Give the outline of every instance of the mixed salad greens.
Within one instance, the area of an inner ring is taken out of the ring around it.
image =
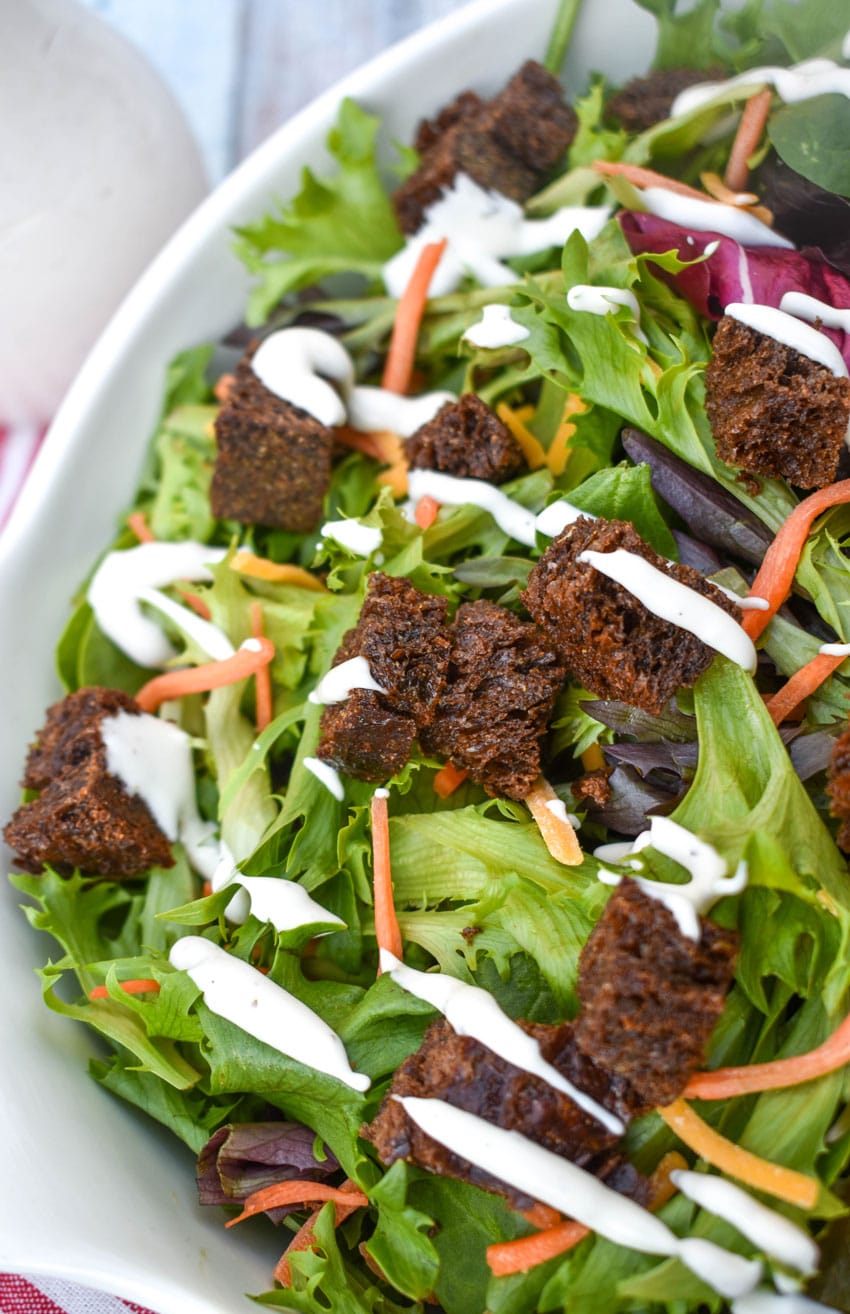
[[[188,350],[171,364],[163,412],[133,504],[156,540],[214,544],[228,553],[193,590],[235,646],[250,636],[252,603],[273,646],[271,721],[257,734],[253,680],[179,698],[165,709],[193,738],[200,813],[219,825],[244,874],[298,882],[341,925],[320,920],[281,933],[253,914],[237,925],[226,918],[234,887],[208,891],[178,845],[175,865],[126,882],[55,871],[13,876],[30,920],[62,946],[41,973],[47,1007],[97,1030],[110,1053],[91,1062],[96,1081],[171,1129],[199,1161],[201,1200],[236,1205],[252,1191],[287,1180],[349,1181],[369,1202],[353,1211],[312,1195],[271,1209],[284,1248],[308,1218],[313,1246],[289,1250],[285,1285],[257,1298],[272,1307],[357,1314],[441,1306],[448,1314],[723,1309],[723,1298],[677,1259],[647,1255],[594,1235],[548,1260],[503,1277],[490,1271],[486,1249],[537,1230],[497,1194],[399,1162],[385,1171],[359,1130],[374,1115],[390,1077],[419,1044],[435,1010],[377,970],[370,819],[373,785],[344,776],[341,801],[304,763],[315,756],[322,709],[308,699],[357,617],[374,568],[457,603],[483,596],[513,610],[546,539],[524,548],[477,505],[444,506],[426,530],[407,515],[383,461],[353,449],[334,461],[324,519],[352,518],[380,532],[380,556],[362,557],[335,539],[214,520],[210,507],[216,380],[251,334],[298,323],[327,328],[347,346],[361,382],[378,379],[397,312],[381,272],[403,243],[376,155],[380,123],[348,101],[328,142],[337,172],[321,179],[306,169],[299,195],[238,233],[237,251],[255,277],[246,323],[230,343]],[[575,1015],[578,957],[610,894],[592,850],[612,839],[637,836],[657,809],[714,846],[731,871],[747,863],[748,888],[714,907],[712,917],[742,934],[734,984],[710,1044],[707,1068],[761,1063],[814,1050],[845,1018],[850,982],[850,883],[825,792],[825,768],[847,718],[847,677],[841,665],[806,698],[803,719],[776,728],[763,699],[815,656],[824,640],[850,641],[850,509],[839,503],[817,519],[801,554],[793,597],[765,630],[756,678],[722,657],[657,718],[566,683],[545,743],[545,774],[570,812],[579,812],[582,862],[567,866],[553,858],[525,807],[465,781],[444,798],[432,783],[443,764],[415,749],[406,767],[387,783],[393,892],[406,963],[485,987],[512,1018],[552,1023]],[[700,189],[702,176],[723,173],[745,97],[740,86],[720,91],[708,104],[632,136],[606,117],[607,85],[591,76],[574,102],[579,126],[564,169],[526,208],[536,218],[568,205],[625,205],[631,220],[609,219],[597,236],[508,261],[516,277],[498,289],[467,277],[455,291],[429,298],[417,339],[418,390],[473,391],[525,432],[534,468],[502,490],[533,513],[563,496],[586,513],[629,521],[663,557],[692,561],[735,594],[744,595],[769,545],[802,496],[782,479],[745,480],[716,456],[703,398],[713,325],[738,270],[736,242],[689,263],[644,212],[634,173],[595,169],[599,160],[646,167]],[[822,248],[821,285],[797,251],[750,261],[756,293],[780,280],[850,308],[844,224],[850,193],[850,99],[831,93],[787,105],[775,97],[750,185],[795,225],[794,242]],[[850,1310],[845,1173],[850,1157],[846,1072],[840,1068],[801,1085],[699,1104],[702,1117],[739,1147],[818,1183],[811,1208],[759,1196],[818,1236],[825,1263],[810,1289],[838,1309]],[[695,64],[725,72],[843,54],[849,17],[827,0],[750,0],[732,12],[704,0],[679,13],[676,0],[635,0],[658,17],[657,67]],[[187,932],[223,946],[314,1009],[340,1036],[353,1069],[373,1081],[365,1094],[270,1047],[210,1010],[189,975],[169,964],[169,950]],[[58,670],[67,691],[98,684],[135,694],[149,678],[102,631],[82,594],[58,644]],[[762,1252],[736,1228],[680,1193],[659,1212],[671,1229],[749,1256]],[[654,1112],[628,1127],[625,1152],[646,1175],[682,1143],[670,1123]],[[496,303],[528,334],[516,347],[477,349],[462,337]],[[640,311],[619,304],[602,316],[570,308],[564,293],[580,283],[631,291]],[[233,569],[235,552],[313,572],[314,585]],[[613,768],[603,806],[576,799],[571,786],[586,769]],[[195,639],[166,619],[181,667],[208,661]],[[559,69],[576,4],[563,5],[546,62]],[[682,881],[684,870],[650,849],[641,856],[656,879]],[[794,1289],[794,1270],[772,1258],[766,1265],[781,1292]],[[112,551],[137,544],[126,516]],[[817,236],[802,237],[808,204],[817,208]],[[416,152],[400,149],[398,172],[412,171]]]

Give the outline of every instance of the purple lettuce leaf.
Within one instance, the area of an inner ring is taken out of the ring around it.
[[[674,275],[660,271],[662,277],[703,314],[719,320],[727,303],[743,301],[778,307],[783,294],[789,291],[802,292],[842,309],[850,308],[850,281],[825,260],[822,252],[816,246],[795,250],[773,247],[745,247],[721,234],[692,231],[647,213],[629,211],[619,214],[620,223],[633,254],[650,254],[677,251],[681,259],[695,260],[712,241],[719,244],[717,250],[705,260]],[[835,344],[850,367],[850,334],[838,329],[822,329]]]
[[[650,743],[622,742],[603,746],[604,757],[615,764],[633,766],[644,779],[655,771],[671,772],[680,777],[686,771],[691,771],[697,766],[698,746],[696,742],[682,744],[665,740]]]
[[[798,776],[804,781],[828,768],[837,735],[843,727],[838,724],[835,734],[825,730],[818,730],[808,733],[801,733],[790,742],[789,752],[792,764]]]
[[[672,700],[658,716],[615,700],[590,699],[581,701],[580,706],[590,717],[619,734],[627,734],[642,742],[652,743],[667,740],[683,743],[695,740],[697,735],[696,718],[681,712]]]
[[[751,564],[759,565],[773,537],[769,530],[731,494],[709,476],[693,468],[655,439],[634,428],[625,428],[621,436],[624,449],[632,461],[649,465],[651,482],[654,490],[683,520],[691,534],[703,543],[731,554]]]
[[[679,530],[673,529],[672,533],[677,545],[679,564],[694,568],[704,575],[712,575],[723,568],[724,563],[720,556],[708,545]]]
[[[648,816],[657,811],[663,813],[671,811],[680,797],[681,790],[653,781],[644,780],[634,768],[629,766],[616,766],[609,779],[611,795],[607,803],[600,808],[588,803],[588,813],[594,821],[600,821],[615,833],[633,838],[648,828]]]
[[[311,1180],[328,1178],[339,1170],[338,1160],[328,1151],[324,1160],[317,1159],[314,1150],[316,1139],[314,1131],[301,1124],[283,1121],[228,1124],[217,1130],[199,1153],[196,1172],[199,1202],[204,1205],[226,1205],[242,1202],[254,1191],[287,1180]],[[267,1211],[270,1218],[277,1222],[293,1210],[291,1206]]]

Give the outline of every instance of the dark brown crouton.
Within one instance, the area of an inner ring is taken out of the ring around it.
[[[802,488],[821,488],[834,481],[850,418],[850,379],[835,377],[828,368],[730,316],[723,316],[714,335],[711,360],[706,371],[706,408],[720,459],[763,476],[782,477]]]
[[[410,468],[436,470],[458,477],[471,477],[499,484],[516,477],[527,469],[524,456],[516,439],[493,411],[474,394],[466,393],[455,402],[446,402],[432,419],[420,427],[405,443],[405,452]]]
[[[515,1130],[554,1153],[608,1180],[612,1186],[643,1201],[648,1183],[614,1149],[617,1137],[549,1083],[512,1065],[473,1038],[460,1036],[442,1018],[430,1026],[419,1049],[398,1068],[376,1118],[361,1133],[374,1144],[384,1165],[402,1158],[430,1171],[460,1179],[504,1194],[516,1208],[528,1208],[533,1200],[449,1151],[422,1131],[393,1096],[435,1097],[508,1130]],[[562,1074],[609,1110],[628,1121],[637,1107],[637,1099],[624,1082],[614,1082],[575,1046],[570,1025],[542,1027],[520,1023],[540,1040],[544,1055]]]
[[[738,939],[737,933],[703,920],[699,943],[683,936],[672,913],[657,899],[644,893],[633,879],[621,880],[583,950],[579,964],[578,990],[582,1007],[575,1025],[576,1044],[599,1065],[630,1084],[649,1106],[666,1105],[681,1094],[689,1078],[704,1062],[706,1042],[722,1011],[732,978]]]
[[[537,623],[544,628],[576,679],[599,697],[615,699],[658,715],[680,687],[690,687],[710,664],[715,652],[691,633],[653,615],[630,592],[577,558],[587,550],[607,552],[622,548],[636,554],[733,615],[737,615],[736,605],[692,568],[669,564],[643,541],[630,523],[580,517],[555,538],[531,573],[522,600]]]
[[[576,132],[577,120],[573,110],[564,103],[562,89],[556,78],[535,61],[528,61],[494,99],[484,103],[472,92],[463,93],[433,120],[421,123],[415,144],[421,155],[419,167],[394,194],[393,201],[402,231],[413,234],[421,225],[425,211],[448,188],[458,173],[465,173],[483,188],[495,190],[521,203],[535,191],[545,175],[563,155]]]
[[[830,811],[833,816],[842,822],[837,838],[838,845],[845,852],[850,852],[850,726],[837,739],[833,747],[827,775],[827,790],[830,800]]]
[[[416,732],[416,724],[412,717],[399,714],[386,706],[386,700],[370,690],[355,689],[344,702],[329,705],[323,712],[318,756],[346,774],[362,780],[380,781],[398,773],[409,758]]]
[[[379,572],[372,575],[357,625],[346,634],[333,662],[335,666],[358,655],[367,658],[372,677],[384,692],[356,691],[344,703],[329,705],[323,714],[318,756],[358,779],[377,780],[395,774],[408,758],[416,731],[431,720],[445,683],[450,649],[446,599],[421,592],[402,577],[389,577]]]
[[[262,383],[251,367],[249,355],[237,367],[233,388],[220,410],[215,423],[218,451],[211,487],[211,504],[214,517],[305,533],[315,528],[322,517],[322,503],[329,484],[333,436],[332,430],[308,413],[277,396]]]
[[[112,689],[83,688],[50,708],[37,744],[32,748],[27,762],[24,786],[42,789],[38,798],[18,808],[3,833],[22,868],[36,873],[46,864],[114,877],[135,875],[153,866],[168,867],[174,865],[170,845],[141,798],[128,793],[119,779],[107,772],[106,755],[99,728],[104,718],[122,711],[137,715],[140,711],[134,700]]]
[[[574,801],[578,807],[584,802],[588,802],[597,807],[603,807],[609,802],[612,792],[610,777],[612,773],[612,767],[607,767],[585,773],[576,780],[572,782],[570,786]]]
[[[540,738],[545,734],[556,696],[565,675],[565,665],[541,630],[492,602],[481,600],[461,605],[456,616],[446,685],[431,725],[422,731],[420,741],[425,752],[450,758],[455,765],[466,770],[491,794],[523,799],[540,773]]]
[[[673,67],[653,70],[648,76],[634,78],[608,100],[606,106],[606,117],[618,123],[629,133],[633,134],[642,132],[668,118],[674,101],[679,94],[690,86],[723,78],[724,74],[722,68],[697,69],[690,67]]]

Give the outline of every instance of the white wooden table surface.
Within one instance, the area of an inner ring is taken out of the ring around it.
[[[145,52],[178,99],[201,147],[212,184],[216,182],[255,146],[318,93],[376,53],[428,23],[462,6],[462,0],[315,0],[84,0],[88,7],[104,17]]]

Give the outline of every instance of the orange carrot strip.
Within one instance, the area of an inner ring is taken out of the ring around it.
[[[488,1246],[486,1252],[487,1263],[494,1276],[499,1277],[526,1271],[573,1248],[590,1233],[590,1228],[573,1220],[568,1220],[546,1230],[529,1236]]]
[[[773,95],[771,88],[765,88],[747,100],[730,152],[725,173],[725,182],[732,191],[741,192],[746,186],[749,179],[749,161],[759,145],[767,122]]]
[[[138,994],[150,992],[155,993],[160,991],[160,985],[158,981],[151,979],[131,979],[119,983],[122,990],[129,994]],[[106,985],[100,985],[93,988],[88,995],[89,1000],[109,998],[109,993]]]
[[[836,669],[846,660],[846,656],[819,653],[790,677],[786,684],[766,701],[766,706],[774,723],[778,726],[792,714],[805,699],[815,692]]]
[[[420,324],[424,311],[432,278],[447,245],[447,238],[434,243],[428,243],[422,248],[410,279],[399,301],[382,380],[383,389],[403,395],[409,390]]]
[[[208,605],[200,596],[185,588],[178,586],[177,590],[181,595],[188,606],[205,620],[210,620],[212,616],[211,610]]]
[[[414,514],[417,525],[425,532],[435,521],[440,508],[440,503],[430,495],[426,494],[418,500]]]
[[[797,1171],[769,1162],[723,1137],[700,1118],[684,1100],[678,1099],[668,1106],[657,1110],[661,1117],[676,1134],[697,1156],[754,1189],[771,1195],[804,1209],[812,1209],[818,1200],[820,1187],[817,1181]]]
[[[373,894],[376,937],[379,949],[386,949],[398,958],[402,957],[402,939],[394,905],[391,866],[387,798],[376,793],[371,800],[371,818],[373,857]]]
[[[594,743],[581,753],[581,760],[585,771],[590,772],[604,769],[606,762],[601,748],[598,743]]]
[[[224,403],[228,401],[231,395],[235,382],[235,375],[228,373],[224,373],[218,380],[214,386],[213,391],[214,395],[219,402]]]
[[[377,477],[377,482],[390,486],[395,496],[402,497],[407,494],[407,464],[404,445],[400,437],[392,431],[377,431],[366,433],[344,426],[339,426],[333,430],[336,440],[342,444],[388,466],[387,470],[381,472]]]
[[[734,190],[730,187],[715,173],[706,171],[700,174],[700,179],[707,193],[715,199],[727,204],[742,208],[749,208],[757,204],[759,199],[756,193]]]
[[[740,624],[753,641],[762,633],[790,592],[801,554],[814,521],[824,511],[834,506],[850,501],[850,480],[843,480],[819,490],[807,497],[795,507],[780,528],[767,551],[750,589],[750,595],[766,599],[770,605],[767,610],[754,610],[746,612]]]
[[[536,470],[547,464],[547,453],[540,442],[521,419],[517,413],[504,403],[498,403],[496,409],[497,414],[519,445],[530,469]]]
[[[541,774],[524,800],[536,823],[549,853],[559,862],[565,865],[579,865],[583,859],[582,851],[575,831],[570,822],[559,816],[547,805],[559,798],[549,783]]]
[[[239,548],[230,561],[230,567],[239,574],[275,583],[289,584],[319,592],[327,592],[326,587],[320,579],[302,567],[289,563],[276,563],[258,556],[246,549]]]
[[[649,1178],[649,1195],[648,1206],[652,1212],[656,1212],[676,1194],[677,1189],[671,1180],[670,1174],[675,1170],[684,1170],[688,1168],[688,1163],[682,1155],[675,1151],[671,1151],[664,1155]]]
[[[258,735],[271,723],[273,712],[273,704],[270,666],[266,664],[256,670],[255,675],[256,724]],[[261,602],[254,600],[250,606],[250,612],[252,636],[258,640],[263,638],[263,616]]]
[[[130,513],[127,517],[127,524],[140,543],[150,543],[156,541],[155,537],[149,527],[145,513],[141,511],[137,511]]]
[[[469,777],[469,772],[465,769],[456,767],[450,760],[436,774],[433,781],[433,788],[439,797],[447,798]]]
[[[658,187],[680,194],[705,201],[710,199],[706,194],[686,184],[644,167],[621,161],[613,161],[595,160],[592,167],[603,176],[621,176],[639,188]]]
[[[716,1100],[798,1085],[828,1074],[850,1062],[850,1017],[848,1015],[825,1042],[804,1054],[753,1065],[723,1068],[710,1072],[698,1073],[689,1080],[684,1096],[706,1100]]]
[[[243,646],[231,657],[193,667],[171,671],[153,678],[136,694],[136,701],[144,712],[155,712],[164,701],[232,684],[256,674],[259,668],[268,664],[274,658],[275,646],[266,638],[248,641],[252,646]]]
[[[562,1216],[558,1210],[542,1202],[535,1202],[529,1209],[521,1210],[522,1217],[532,1225],[542,1230],[557,1226],[562,1220]]]
[[[275,1279],[284,1286],[291,1286],[291,1272],[289,1264],[289,1256],[295,1252],[312,1249],[315,1241],[315,1223],[320,1209],[316,1209],[293,1237],[275,1268],[273,1275]],[[350,1203],[337,1199],[334,1203],[334,1227],[338,1226],[361,1206],[358,1200]],[[360,1197],[360,1193],[348,1179],[339,1189],[342,1197],[354,1196]]]
[[[362,1192],[355,1190],[344,1191],[324,1183],[291,1179],[262,1188],[250,1194],[243,1203],[243,1211],[238,1217],[228,1220],[224,1226],[231,1227],[269,1209],[285,1206],[306,1206],[330,1200],[349,1206],[351,1210],[368,1205],[368,1199]]]

